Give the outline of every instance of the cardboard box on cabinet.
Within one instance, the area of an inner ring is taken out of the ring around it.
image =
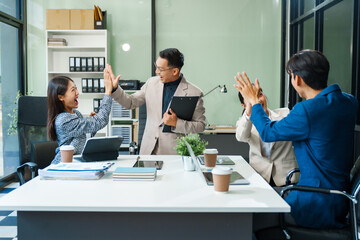
[[[70,17],[71,23],[70,25],[72,30],[87,29],[94,29],[94,10],[92,9],[71,9]]]
[[[70,29],[70,10],[68,9],[47,9],[46,12],[46,28],[49,29]]]

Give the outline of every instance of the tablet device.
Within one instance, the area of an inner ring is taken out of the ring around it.
[[[249,181],[245,179],[242,175],[235,171],[233,171],[230,177],[230,185],[245,185],[249,184]],[[209,186],[213,185],[213,181],[212,172],[202,172],[205,178],[207,185],[209,185]]]
[[[138,160],[138,162],[137,160],[133,166],[134,167],[150,167],[158,169],[156,170],[161,170],[163,165],[163,161],[153,161],[147,160],[149,161],[145,160],[144,161],[142,160]]]
[[[216,165],[235,165],[235,163],[228,157],[220,157],[218,156],[217,158]],[[198,159],[201,165],[202,165],[206,164],[204,162],[204,157],[205,156],[201,155],[197,157],[199,158]]]
[[[123,140],[123,136],[110,136],[108,137],[103,137],[89,138],[86,142],[80,157],[78,160],[83,161],[96,161],[115,160],[117,159],[120,146]]]
[[[185,120],[190,121],[192,120],[193,114],[197,104],[199,97],[200,96],[173,96],[172,100],[170,104],[170,108],[176,113],[177,117],[177,118]],[[171,126],[165,125],[164,124],[163,131],[164,132],[171,132]]]

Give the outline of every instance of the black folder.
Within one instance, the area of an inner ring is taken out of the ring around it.
[[[200,96],[173,96],[170,106],[170,108],[174,111],[177,116],[177,118],[185,120],[190,121],[192,120],[193,114],[197,104],[199,97]],[[164,132],[172,132],[171,130],[171,126],[165,125],[164,124],[163,131]]]

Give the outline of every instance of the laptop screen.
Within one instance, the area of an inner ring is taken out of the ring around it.
[[[196,167],[196,170],[201,174],[202,178],[206,181],[203,177],[203,173],[198,161],[192,149],[192,148],[189,143],[185,140],[184,141],[185,143],[192,159]]]

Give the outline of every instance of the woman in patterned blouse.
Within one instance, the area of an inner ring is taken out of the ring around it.
[[[113,89],[111,80],[104,78],[105,94],[103,98],[97,114],[92,112],[89,117],[83,117],[81,113],[75,109],[78,108],[78,100],[79,92],[74,82],[71,78],[64,76],[59,76],[54,78],[49,82],[47,94],[48,100],[48,116],[47,129],[49,138],[54,141],[56,140],[59,146],[56,150],[56,155],[52,162],[54,164],[61,163],[61,157],[59,148],[63,145],[72,145],[74,148],[74,154],[80,154],[85,144],[86,138],[86,134],[88,133],[94,136],[98,130],[103,128],[108,124],[109,116],[111,110],[112,100],[111,94]]]

